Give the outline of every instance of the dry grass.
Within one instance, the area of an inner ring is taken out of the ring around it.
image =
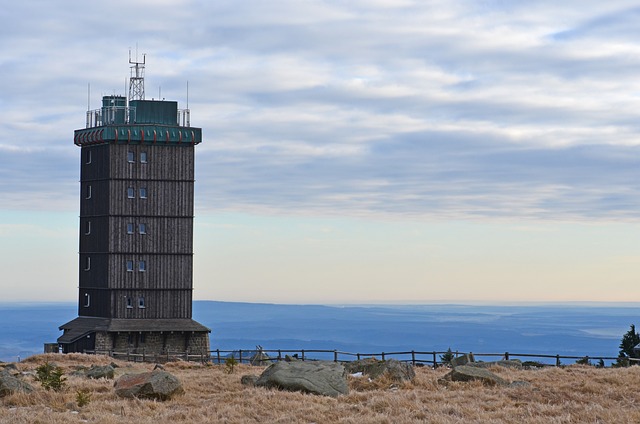
[[[39,389],[31,394],[16,394],[0,399],[0,423],[154,423],[376,423],[640,423],[640,392],[637,388],[640,380],[640,367],[617,369],[600,369],[584,366],[535,370],[512,370],[497,368],[491,370],[508,380],[524,380],[532,384],[525,387],[489,387],[476,383],[450,383],[445,386],[436,381],[448,371],[444,369],[417,368],[415,382],[398,384],[387,380],[368,382],[366,378],[350,378],[351,394],[335,398],[241,386],[240,377],[245,374],[260,374],[263,368],[239,365],[233,375],[226,374],[223,366],[208,366],[192,363],[169,363],[164,367],[183,382],[186,394],[167,402],[123,400],[114,395],[112,380],[89,380],[68,375],[79,365],[112,363],[112,358],[80,355],[37,355],[17,365],[20,371],[27,373],[24,378]],[[44,361],[51,361],[62,367],[67,375],[67,388],[63,393],[45,392],[33,379],[32,372]],[[117,377],[123,373],[149,371],[153,364],[129,364],[118,361]],[[89,405],[78,409],[75,399],[78,389],[92,393]]]

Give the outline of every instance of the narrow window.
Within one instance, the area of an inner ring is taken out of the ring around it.
[[[91,221],[86,221],[85,224],[85,235],[89,235],[91,232]]]
[[[140,155],[140,162],[143,163],[147,163],[147,152],[141,152]]]
[[[90,305],[90,295],[87,293],[85,293],[85,300],[84,307],[89,307]]]
[[[146,234],[146,225],[145,223],[141,223],[140,225],[139,223],[139,234],[143,234],[142,235]]]
[[[139,261],[139,271],[141,272],[145,272],[146,270],[146,261],[142,260],[144,261]]]
[[[135,153],[131,151],[129,151],[127,155],[127,159],[129,163],[134,163],[135,161]]]
[[[85,271],[89,271],[91,266],[91,259],[88,255],[85,259]]]
[[[138,300],[138,307],[141,308],[145,308],[145,298],[143,297],[139,297]]]
[[[127,197],[131,199],[135,197],[135,191],[133,187],[128,187],[127,192]]]
[[[86,153],[86,164],[91,164],[92,160],[92,152],[91,150],[87,150]]]
[[[140,198],[145,199],[147,198],[147,189],[145,188],[140,188],[139,191]]]
[[[132,299],[131,297],[127,296],[126,299],[126,307],[127,309],[131,309],[133,308]]]
[[[127,226],[127,234],[133,234],[134,232],[134,224],[132,223],[128,223]]]
[[[87,185],[86,192],[86,199],[90,199],[92,195],[92,187],[91,185]]]
[[[134,262],[131,260],[127,260],[126,264],[127,270],[127,272],[133,272]]]

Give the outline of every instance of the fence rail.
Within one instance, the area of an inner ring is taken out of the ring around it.
[[[181,351],[168,351],[164,353],[146,353],[144,349],[129,350],[125,351],[105,350],[84,351],[86,353],[107,355],[117,359],[138,362],[162,362],[176,360],[222,363],[231,356],[240,363],[246,363],[256,365],[263,365],[273,362],[284,360],[287,355],[303,361],[308,360],[330,360],[336,362],[346,362],[374,357],[382,360],[393,359],[410,363],[415,366],[430,366],[434,368],[444,365],[441,357],[450,351],[407,351],[364,353],[355,353],[336,350],[310,349],[248,349],[226,350],[218,349],[200,353],[192,353]],[[563,360],[607,361],[617,361],[625,359],[632,362],[640,362],[640,359],[604,356],[576,355],[556,355],[533,353],[513,353],[508,351],[499,353],[484,353],[452,351],[454,357],[466,354],[473,354],[474,358],[521,359],[526,359],[544,366],[561,366]]]

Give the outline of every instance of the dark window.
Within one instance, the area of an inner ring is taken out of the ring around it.
[[[147,152],[141,152],[140,155],[140,162],[143,163],[147,163]]]
[[[129,151],[127,155],[127,159],[129,163],[131,163],[135,162],[135,153],[131,151]]]
[[[85,271],[89,271],[91,266],[91,259],[88,255],[85,259]]]
[[[86,199],[90,199],[92,195],[92,187],[91,185],[87,185],[86,194]]]
[[[146,270],[146,261],[142,260],[143,261],[139,261],[139,271],[141,272],[145,272]]]
[[[134,262],[131,260],[127,260],[126,265],[128,273],[133,271]]]
[[[146,199],[147,197],[147,189],[145,188],[140,188],[139,190],[140,198]]]
[[[143,297],[139,297],[138,300],[138,307],[141,308],[145,308],[145,298]]]
[[[91,232],[91,221],[86,221],[85,226],[85,235],[89,235]]]
[[[134,232],[134,224],[132,223],[128,223],[127,226],[127,234],[133,234]]]
[[[132,299],[131,297],[127,296],[126,299],[126,307],[129,309],[133,308]]]
[[[90,295],[87,293],[85,293],[85,300],[84,307],[89,307],[90,305]]]
[[[146,234],[146,225],[145,223],[141,223],[140,225],[139,223],[139,234],[143,234],[142,235]]]
[[[86,164],[91,164],[92,160],[92,154],[91,150],[87,150],[86,153]]]
[[[135,191],[133,187],[128,187],[127,192],[127,197],[130,198],[134,198],[135,196]]]

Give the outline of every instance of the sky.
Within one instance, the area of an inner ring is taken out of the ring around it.
[[[0,301],[76,301],[78,276],[79,150],[73,143],[73,131],[84,127],[86,110],[99,108],[101,95],[126,94],[129,52],[146,56],[145,97],[175,100],[191,110],[191,124],[203,129],[203,142],[197,146],[194,254],[194,299],[286,303],[562,302],[585,301],[630,302],[640,301],[640,106],[640,8],[635,1],[531,1],[293,0],[289,1],[119,0],[104,2],[30,0],[10,3],[0,9],[0,280]]]

